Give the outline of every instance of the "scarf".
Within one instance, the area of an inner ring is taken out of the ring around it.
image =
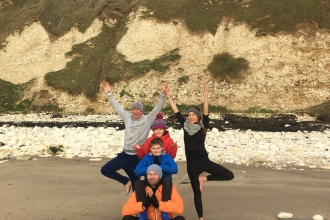
[[[185,129],[190,136],[191,136],[195,134],[202,128],[199,124],[195,124],[194,122],[194,124],[190,122],[189,121],[187,118],[184,124],[184,131]],[[200,121],[200,123],[203,127],[202,121]]]

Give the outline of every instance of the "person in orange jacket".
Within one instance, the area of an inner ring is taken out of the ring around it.
[[[145,192],[145,197],[143,202],[137,202],[136,196],[134,191],[128,200],[124,205],[122,209],[123,220],[138,220],[141,218],[136,216],[143,211],[146,210],[148,220],[164,220],[162,217],[162,213],[168,213],[171,220],[185,220],[184,216],[175,216],[175,214],[181,215],[184,210],[184,206],[183,201],[174,185],[172,186],[172,190],[171,199],[165,202],[162,201],[162,170],[160,166],[156,164],[153,164],[148,167],[147,176]]]
[[[167,154],[168,154],[174,159],[176,156],[177,151],[178,147],[177,145],[170,136],[169,132],[166,128],[166,124],[163,118],[163,114],[160,112],[156,115],[156,118],[153,122],[151,128],[154,133],[153,133],[151,137],[147,138],[147,139],[142,146],[138,145],[134,145],[134,147],[139,158],[142,159],[142,158],[150,153],[150,141],[156,138],[161,138],[163,142],[163,148]]]

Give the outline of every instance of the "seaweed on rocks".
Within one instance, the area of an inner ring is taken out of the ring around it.
[[[245,115],[229,114],[224,114],[222,119],[214,119],[210,118],[210,124],[209,128],[211,129],[215,128],[221,131],[233,129],[238,130],[266,131],[267,132],[291,132],[304,131],[308,132],[315,131],[325,131],[326,129],[330,129],[330,115],[319,115],[315,121],[297,121],[297,117],[292,114],[280,114],[267,117],[249,117]],[[99,122],[87,121],[56,121],[56,119],[65,117],[59,114],[60,115],[52,115],[51,120],[47,121],[21,121],[17,122],[13,121],[5,121],[7,122],[0,121],[0,126],[36,127],[34,126],[45,127],[95,127],[117,127],[119,130],[126,129],[122,121],[103,121]],[[181,129],[181,126],[174,115],[169,115],[166,120],[167,127],[171,127],[175,129]]]

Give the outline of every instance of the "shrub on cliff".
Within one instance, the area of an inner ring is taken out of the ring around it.
[[[243,58],[235,58],[231,55],[228,53],[223,53],[221,54],[217,54],[213,57],[213,61],[208,65],[208,69],[213,76],[222,80],[231,81],[229,80],[235,79],[239,79],[243,77],[242,73],[248,69],[249,68],[248,61]]]

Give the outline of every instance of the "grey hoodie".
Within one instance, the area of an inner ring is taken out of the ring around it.
[[[136,154],[135,148],[132,146],[136,144],[142,145],[146,140],[150,131],[151,126],[157,115],[161,110],[165,102],[165,95],[161,95],[157,103],[151,112],[147,115],[143,114],[139,120],[134,120],[131,112],[125,111],[123,108],[113,96],[112,94],[108,94],[108,98],[111,104],[123,121],[125,126],[124,148],[123,150],[128,154],[132,155]]]

